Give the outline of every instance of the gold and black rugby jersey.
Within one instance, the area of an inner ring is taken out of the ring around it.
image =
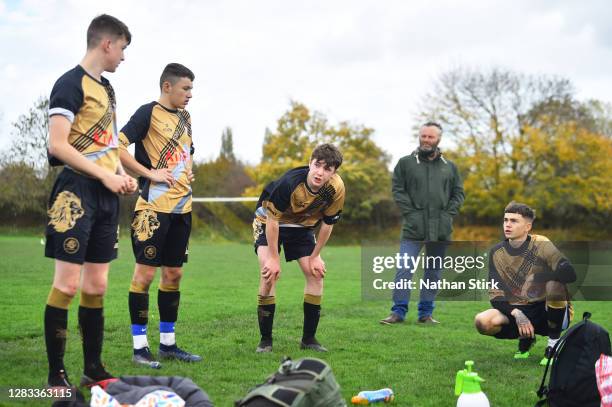
[[[151,102],[140,107],[122,129],[119,136],[122,149],[135,142],[135,157],[138,162],[149,169],[156,169],[167,168],[171,170],[175,180],[174,184],[171,188],[165,183],[157,183],[143,177],[139,177],[139,185],[141,192],[136,204],[135,211],[146,209],[167,213],[189,213],[192,208],[192,191],[187,175],[187,170],[191,165],[191,160],[194,150],[192,141],[191,122],[189,113],[185,110],[169,110],[157,102]]]
[[[268,184],[260,196],[255,214],[258,220],[265,224],[266,217],[270,216],[279,221],[280,226],[287,226],[314,227],[322,220],[327,224],[335,224],[340,218],[345,198],[345,190],[343,181],[338,174],[334,174],[329,181],[316,192],[311,191],[307,184],[308,166],[291,169],[279,179]]]
[[[116,173],[119,164],[118,139],[115,110],[116,106],[114,91],[108,80],[103,77],[98,81],[86,72],[81,66],[77,66],[64,74],[57,80],[51,92],[49,106],[49,116],[62,115],[72,123],[68,139],[69,143],[86,157],[98,165]],[[64,165],[61,161],[54,157],[49,156],[50,165]]]
[[[556,274],[560,276],[567,273],[571,269],[570,274],[574,272],[570,263],[547,237],[539,235],[529,235],[520,247],[512,247],[507,239],[492,248],[489,254],[489,277],[499,283],[499,290],[493,289],[488,291],[492,301],[506,301],[510,304],[519,305],[542,301],[546,299],[545,285],[548,280],[557,278],[545,277]],[[534,281],[527,292],[523,292],[527,280]]]

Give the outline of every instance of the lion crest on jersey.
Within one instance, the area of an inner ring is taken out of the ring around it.
[[[139,212],[132,223],[132,228],[134,236],[140,241],[145,241],[151,238],[156,230],[160,227],[160,223],[154,210],[146,209]]]
[[[50,219],[48,224],[53,226],[56,231],[62,233],[72,229],[75,225],[78,219],[84,215],[84,211],[82,207],[80,198],[72,192],[68,191],[64,191],[58,194],[51,208],[47,212]]]

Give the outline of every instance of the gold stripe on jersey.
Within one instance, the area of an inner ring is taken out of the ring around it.
[[[136,149],[142,149],[141,153],[145,154],[149,160],[150,167],[156,169],[167,168],[171,170],[175,181],[171,188],[165,183],[148,182],[138,199],[134,211],[147,210],[168,213],[189,213],[192,209],[192,191],[187,175],[187,171],[191,166],[192,133],[189,113],[185,110],[171,111],[156,103],[152,108],[148,130],[142,141],[136,144]],[[121,144],[124,146],[129,144],[127,134],[120,133]]]
[[[343,182],[341,178],[338,174],[334,174],[326,184],[316,193],[311,192],[307,186],[305,181],[298,184],[291,193],[289,208],[282,212],[276,208],[273,202],[269,200],[263,200],[261,207],[265,209],[265,212],[260,210],[256,211],[257,219],[264,224],[267,216],[271,216],[277,220],[281,225],[286,224],[298,225],[305,227],[313,227],[322,219],[326,216],[333,216],[342,210],[344,204],[345,194],[345,190]]]
[[[83,92],[83,103],[72,124],[68,140],[70,144],[87,158],[102,167],[116,173],[119,163],[118,140],[115,113],[115,98],[113,90],[110,84],[104,85],[84,73],[81,80],[81,84]]]

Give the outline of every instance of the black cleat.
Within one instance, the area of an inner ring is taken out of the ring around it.
[[[135,349],[133,355],[132,360],[135,364],[147,366],[153,369],[161,369],[161,363],[156,360],[148,347],[140,349]]]
[[[163,359],[172,360],[172,359],[181,361],[186,362],[197,362],[202,361],[202,357],[198,355],[192,354],[181,349],[178,346],[175,345],[171,346],[167,346],[163,351],[160,346],[159,353],[159,359]]]
[[[82,393],[76,387],[71,384],[65,371],[63,369],[58,372],[53,374],[49,374],[47,384],[47,388],[54,389],[57,396],[53,400],[52,407],[68,407],[74,405],[74,400],[82,402],[84,406],[86,402]]]
[[[65,370],[61,370],[53,374],[49,374],[47,383],[47,387],[51,388],[56,387],[64,387],[68,388],[73,387],[69,380]]]
[[[302,340],[300,344],[300,349],[307,350],[312,350],[318,352],[328,352],[328,349],[322,346],[315,338],[312,338],[307,340],[303,339]]]
[[[104,365],[100,364],[101,365],[92,366],[88,369],[84,371],[84,375],[82,376],[80,384],[89,388],[96,386],[100,386],[104,390],[108,384],[118,381],[119,379],[115,377],[105,370]]]
[[[262,338],[256,349],[256,353],[268,353],[272,352],[273,347],[273,343],[272,338]]]

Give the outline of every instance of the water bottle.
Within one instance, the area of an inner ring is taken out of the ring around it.
[[[465,361],[466,369],[458,371],[456,376],[455,391],[455,395],[459,397],[457,403],[457,407],[490,407],[490,404],[485,394],[481,391],[480,382],[484,381],[476,372],[472,372],[473,361]]]
[[[388,388],[372,391],[362,391],[358,393],[358,395],[352,397],[351,402],[352,404],[361,405],[367,405],[380,402],[389,403],[393,401],[395,397],[392,389]]]

